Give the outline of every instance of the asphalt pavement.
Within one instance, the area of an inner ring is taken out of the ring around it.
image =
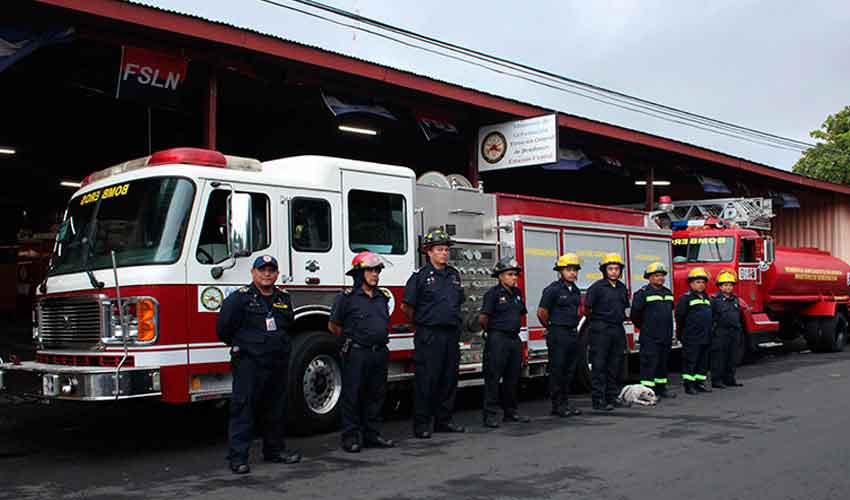
[[[398,448],[351,454],[341,451],[337,434],[288,439],[289,445],[303,452],[304,462],[291,466],[261,463],[255,445],[251,475],[234,477],[226,467],[226,410],[212,406],[176,407],[140,404],[92,407],[0,401],[0,499],[268,499],[347,498],[396,500],[448,498],[469,499],[531,499],[562,498],[684,500],[711,499],[846,499],[850,494],[850,352],[834,354],[773,354],[739,370],[739,379],[746,386],[698,396],[685,396],[673,377],[679,397],[651,408],[629,408],[602,415],[592,413],[587,395],[574,398],[585,414],[567,420],[549,416],[546,398],[528,390],[520,411],[533,417],[531,424],[506,424],[494,431],[480,427],[480,389],[462,390],[457,420],[470,428],[465,435],[438,434],[431,440],[411,439],[409,412],[389,414],[384,434],[399,441]]]

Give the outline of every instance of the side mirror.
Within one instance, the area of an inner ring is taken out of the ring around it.
[[[252,234],[252,223],[253,219],[252,208],[251,195],[246,193],[234,193],[228,196],[227,211],[228,238],[227,242],[229,254],[234,258],[242,257],[250,255],[253,249]]]
[[[772,264],[775,260],[775,246],[773,238],[768,237],[763,240],[763,257],[764,261],[768,264]]]

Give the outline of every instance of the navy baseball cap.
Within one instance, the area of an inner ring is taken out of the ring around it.
[[[266,266],[270,266],[278,270],[278,263],[274,256],[268,255],[263,255],[255,258],[253,265],[253,269],[259,269]]]

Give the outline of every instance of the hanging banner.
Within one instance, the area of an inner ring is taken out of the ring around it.
[[[122,50],[122,57],[120,66],[116,98],[142,101],[149,104],[157,104],[171,106],[179,105],[180,98],[180,89],[186,77],[188,63],[186,58],[134,47],[124,46]]]
[[[427,141],[432,141],[442,137],[452,136],[456,138],[459,134],[458,128],[451,122],[424,115],[417,114],[417,121]]]
[[[366,114],[377,116],[393,120],[397,119],[389,110],[380,105],[364,103],[346,102],[336,97],[322,93],[322,98],[328,108],[334,116],[339,116],[353,113]]]
[[[46,27],[41,29],[31,26],[11,25],[0,25],[0,73],[6,69],[14,63],[38,49],[48,45],[67,42],[74,39],[75,31],[74,27],[60,26]]]
[[[478,141],[478,170],[482,172],[529,166],[550,164],[558,161],[558,138],[557,115],[553,114],[533,118],[514,121],[479,128]]]

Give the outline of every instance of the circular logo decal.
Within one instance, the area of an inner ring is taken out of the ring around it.
[[[393,313],[395,308],[395,300],[394,296],[391,291],[390,291],[386,288],[381,287],[381,290],[386,292],[386,294],[388,297],[388,304],[387,302],[388,312],[389,316],[392,316]]]
[[[215,311],[219,310],[224,299],[223,293],[219,288],[210,286],[204,289],[201,294],[201,302],[204,308],[210,311]]]
[[[507,142],[505,136],[499,132],[495,131],[486,135],[481,146],[481,152],[482,156],[488,163],[493,164],[497,163],[503,159],[507,151]]]

